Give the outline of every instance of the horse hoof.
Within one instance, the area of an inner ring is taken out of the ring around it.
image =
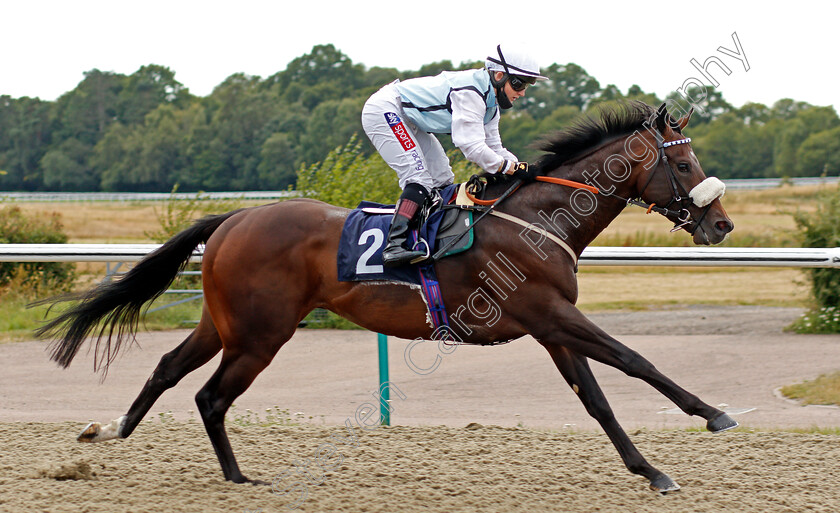
[[[78,436],[77,439],[78,442],[94,442],[98,441],[100,435],[101,429],[101,424],[97,422],[91,422],[86,426]]]
[[[715,433],[723,432],[738,427],[739,424],[726,413],[721,413],[721,414],[708,421],[707,426],[708,431]]]
[[[77,437],[77,442],[99,442],[113,439],[120,438],[120,430],[127,417],[123,416],[103,427],[99,422],[92,422],[87,425]]]
[[[680,491],[680,486],[668,476],[662,473],[661,475],[650,481],[650,486],[651,490],[658,492],[664,495],[670,492]]]
[[[229,480],[236,484],[250,484],[255,486],[262,485],[271,485],[272,483],[267,482],[260,480],[250,479],[241,474],[236,476],[229,478]]]

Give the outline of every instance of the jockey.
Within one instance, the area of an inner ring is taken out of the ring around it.
[[[451,134],[454,145],[460,149],[468,160],[475,163],[487,172],[511,174],[526,181],[533,179],[527,165],[502,146],[499,130],[500,109],[512,108],[512,102],[525,95],[526,87],[544,78],[535,60],[527,54],[497,47],[496,55],[487,57],[485,68],[453,72],[445,71],[433,77],[422,77],[390,83],[372,95],[365,104],[362,113],[362,125],[374,146],[384,159],[397,173],[402,191],[390,228],[387,245],[383,252],[383,264],[390,267],[402,265],[425,255],[425,251],[418,251],[405,247],[408,234],[424,203],[431,195],[432,190],[453,183],[454,177],[444,149],[433,134]]]

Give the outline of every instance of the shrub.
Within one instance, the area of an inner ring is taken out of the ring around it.
[[[797,212],[794,217],[802,239],[802,246],[814,248],[840,247],[840,186],[820,191],[817,197],[815,212]],[[840,324],[834,321],[834,309],[840,307],[840,270],[832,268],[817,268],[807,270],[812,286],[812,294],[817,307],[794,325],[794,329],[800,332],[840,332]],[[828,310],[832,315],[825,315]]]
[[[214,199],[200,191],[193,196],[186,199],[179,199],[176,194],[180,185],[176,184],[171,191],[169,197],[162,210],[155,209],[155,213],[160,226],[160,230],[144,232],[146,236],[158,243],[164,243],[183,230],[189,227],[198,219],[208,215],[225,213],[241,207],[244,201],[240,198],[232,199]],[[189,287],[200,283],[200,276],[194,275],[180,275],[173,285]],[[185,271],[193,272],[200,271],[200,264],[192,263],[185,266]]]
[[[378,153],[365,157],[359,138],[354,135],[346,145],[341,146],[330,152],[324,161],[298,170],[297,189],[303,196],[320,200],[341,207],[354,208],[363,200],[387,204],[395,204],[401,193],[396,172],[387,165]],[[481,172],[479,168],[465,159],[460,151],[455,150],[448,153],[456,183],[465,181],[473,174]]]
[[[178,187],[177,183],[170,192],[170,199],[166,201],[162,211],[154,210],[162,229],[152,232],[145,232],[146,236],[158,243],[164,243],[178,233],[192,225],[194,221],[207,215],[225,213],[241,207],[243,203],[242,199],[214,199],[199,191],[194,196],[187,199],[177,199]]]
[[[834,306],[824,307],[814,308],[807,312],[803,313],[801,317],[794,322],[791,328],[798,333],[808,333],[823,334],[840,333],[840,310]]]
[[[347,144],[331,151],[323,161],[301,169],[298,174],[297,189],[303,196],[320,200],[338,206],[349,208],[355,208],[361,200],[365,200],[388,204],[396,202],[400,192],[396,173],[376,154],[366,157],[363,152],[361,143],[355,134]]]
[[[37,293],[44,291],[68,291],[75,279],[75,264],[55,262],[0,262],[0,286],[4,287],[6,293],[12,289],[19,293],[26,291]],[[0,244],[58,244],[67,243],[68,237],[63,231],[59,213],[54,213],[45,218],[27,217],[17,205],[0,208]]]

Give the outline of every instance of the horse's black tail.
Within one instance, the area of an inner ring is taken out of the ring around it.
[[[68,367],[87,337],[96,334],[96,344],[94,354],[94,370],[103,365],[103,375],[116,356],[126,335],[132,338],[136,332],[144,305],[159,297],[170,285],[187,263],[198,245],[206,242],[214,231],[226,220],[240,210],[236,210],[225,214],[208,216],[198,221],[191,227],[179,233],[143,259],[119,280],[104,283],[87,292],[46,299],[34,304],[54,304],[67,301],[79,302],[35,331],[37,337],[54,339],[49,347],[51,358],[63,367]]]

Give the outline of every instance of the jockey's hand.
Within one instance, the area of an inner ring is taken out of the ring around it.
[[[513,177],[521,180],[525,183],[529,183],[535,181],[538,175],[538,171],[536,169],[530,168],[527,162],[518,162],[514,164],[513,169],[512,175]]]

